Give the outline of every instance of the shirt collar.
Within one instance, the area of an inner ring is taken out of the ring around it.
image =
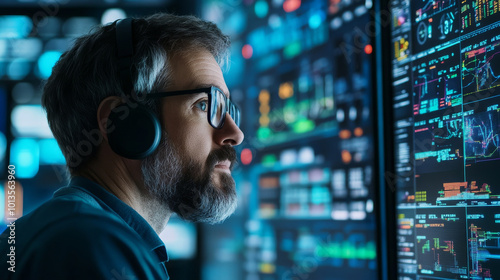
[[[168,257],[164,243],[145,219],[131,207],[96,183],[84,177],[76,176],[71,179],[69,186],[70,187],[74,186],[82,188],[92,195],[106,206],[113,212],[116,214],[136,232],[145,242],[148,247],[152,251],[157,255],[161,262],[165,262],[168,261]]]

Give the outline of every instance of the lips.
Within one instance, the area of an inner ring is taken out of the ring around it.
[[[232,163],[228,160],[223,160],[225,161],[220,161],[216,163],[214,167],[217,168],[230,170],[231,164]]]

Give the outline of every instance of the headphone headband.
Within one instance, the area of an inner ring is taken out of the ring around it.
[[[116,26],[116,33],[117,51],[118,59],[119,75],[123,91],[124,91],[125,95],[132,94],[133,90],[132,76],[131,75],[133,66],[132,63],[132,57],[134,53],[133,41],[132,18],[127,18],[117,21]]]

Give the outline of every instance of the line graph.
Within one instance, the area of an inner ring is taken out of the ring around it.
[[[466,46],[462,52],[462,79],[463,97],[473,94],[481,93],[482,96],[488,97],[499,94],[500,78],[500,37],[498,42],[486,45],[486,39],[477,44]],[[487,39],[489,36],[485,36]],[[479,46],[475,48],[474,46]]]
[[[415,135],[414,152],[416,167],[416,171],[420,174],[448,170],[452,170],[460,167],[463,163],[463,131],[461,118],[448,119],[449,116],[444,116],[434,123],[421,126],[415,127]]]
[[[454,46],[441,51],[424,57],[416,61],[412,68],[413,72],[413,87],[414,115],[423,114],[455,106],[462,104],[462,96],[460,92],[459,64],[460,60],[458,53],[458,46]]]
[[[500,130],[499,121],[500,113],[500,109],[496,109],[490,111],[479,113],[465,117],[464,136],[466,161],[471,162],[475,162],[479,161],[500,159],[500,151],[499,153],[500,139],[499,134]]]

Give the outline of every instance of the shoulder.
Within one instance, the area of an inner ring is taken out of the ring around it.
[[[140,279],[155,279],[158,272],[159,262],[146,246],[138,234],[134,231],[124,222],[106,211],[93,207],[81,202],[69,201],[51,201],[52,205],[42,207],[20,221],[15,230],[18,237],[16,241],[16,265],[19,272],[20,279],[30,279],[35,276],[50,279],[61,279],[70,277],[76,279],[119,279],[125,275],[130,275]],[[37,217],[45,219],[43,223],[37,222]],[[38,223],[32,227],[29,223]]]

